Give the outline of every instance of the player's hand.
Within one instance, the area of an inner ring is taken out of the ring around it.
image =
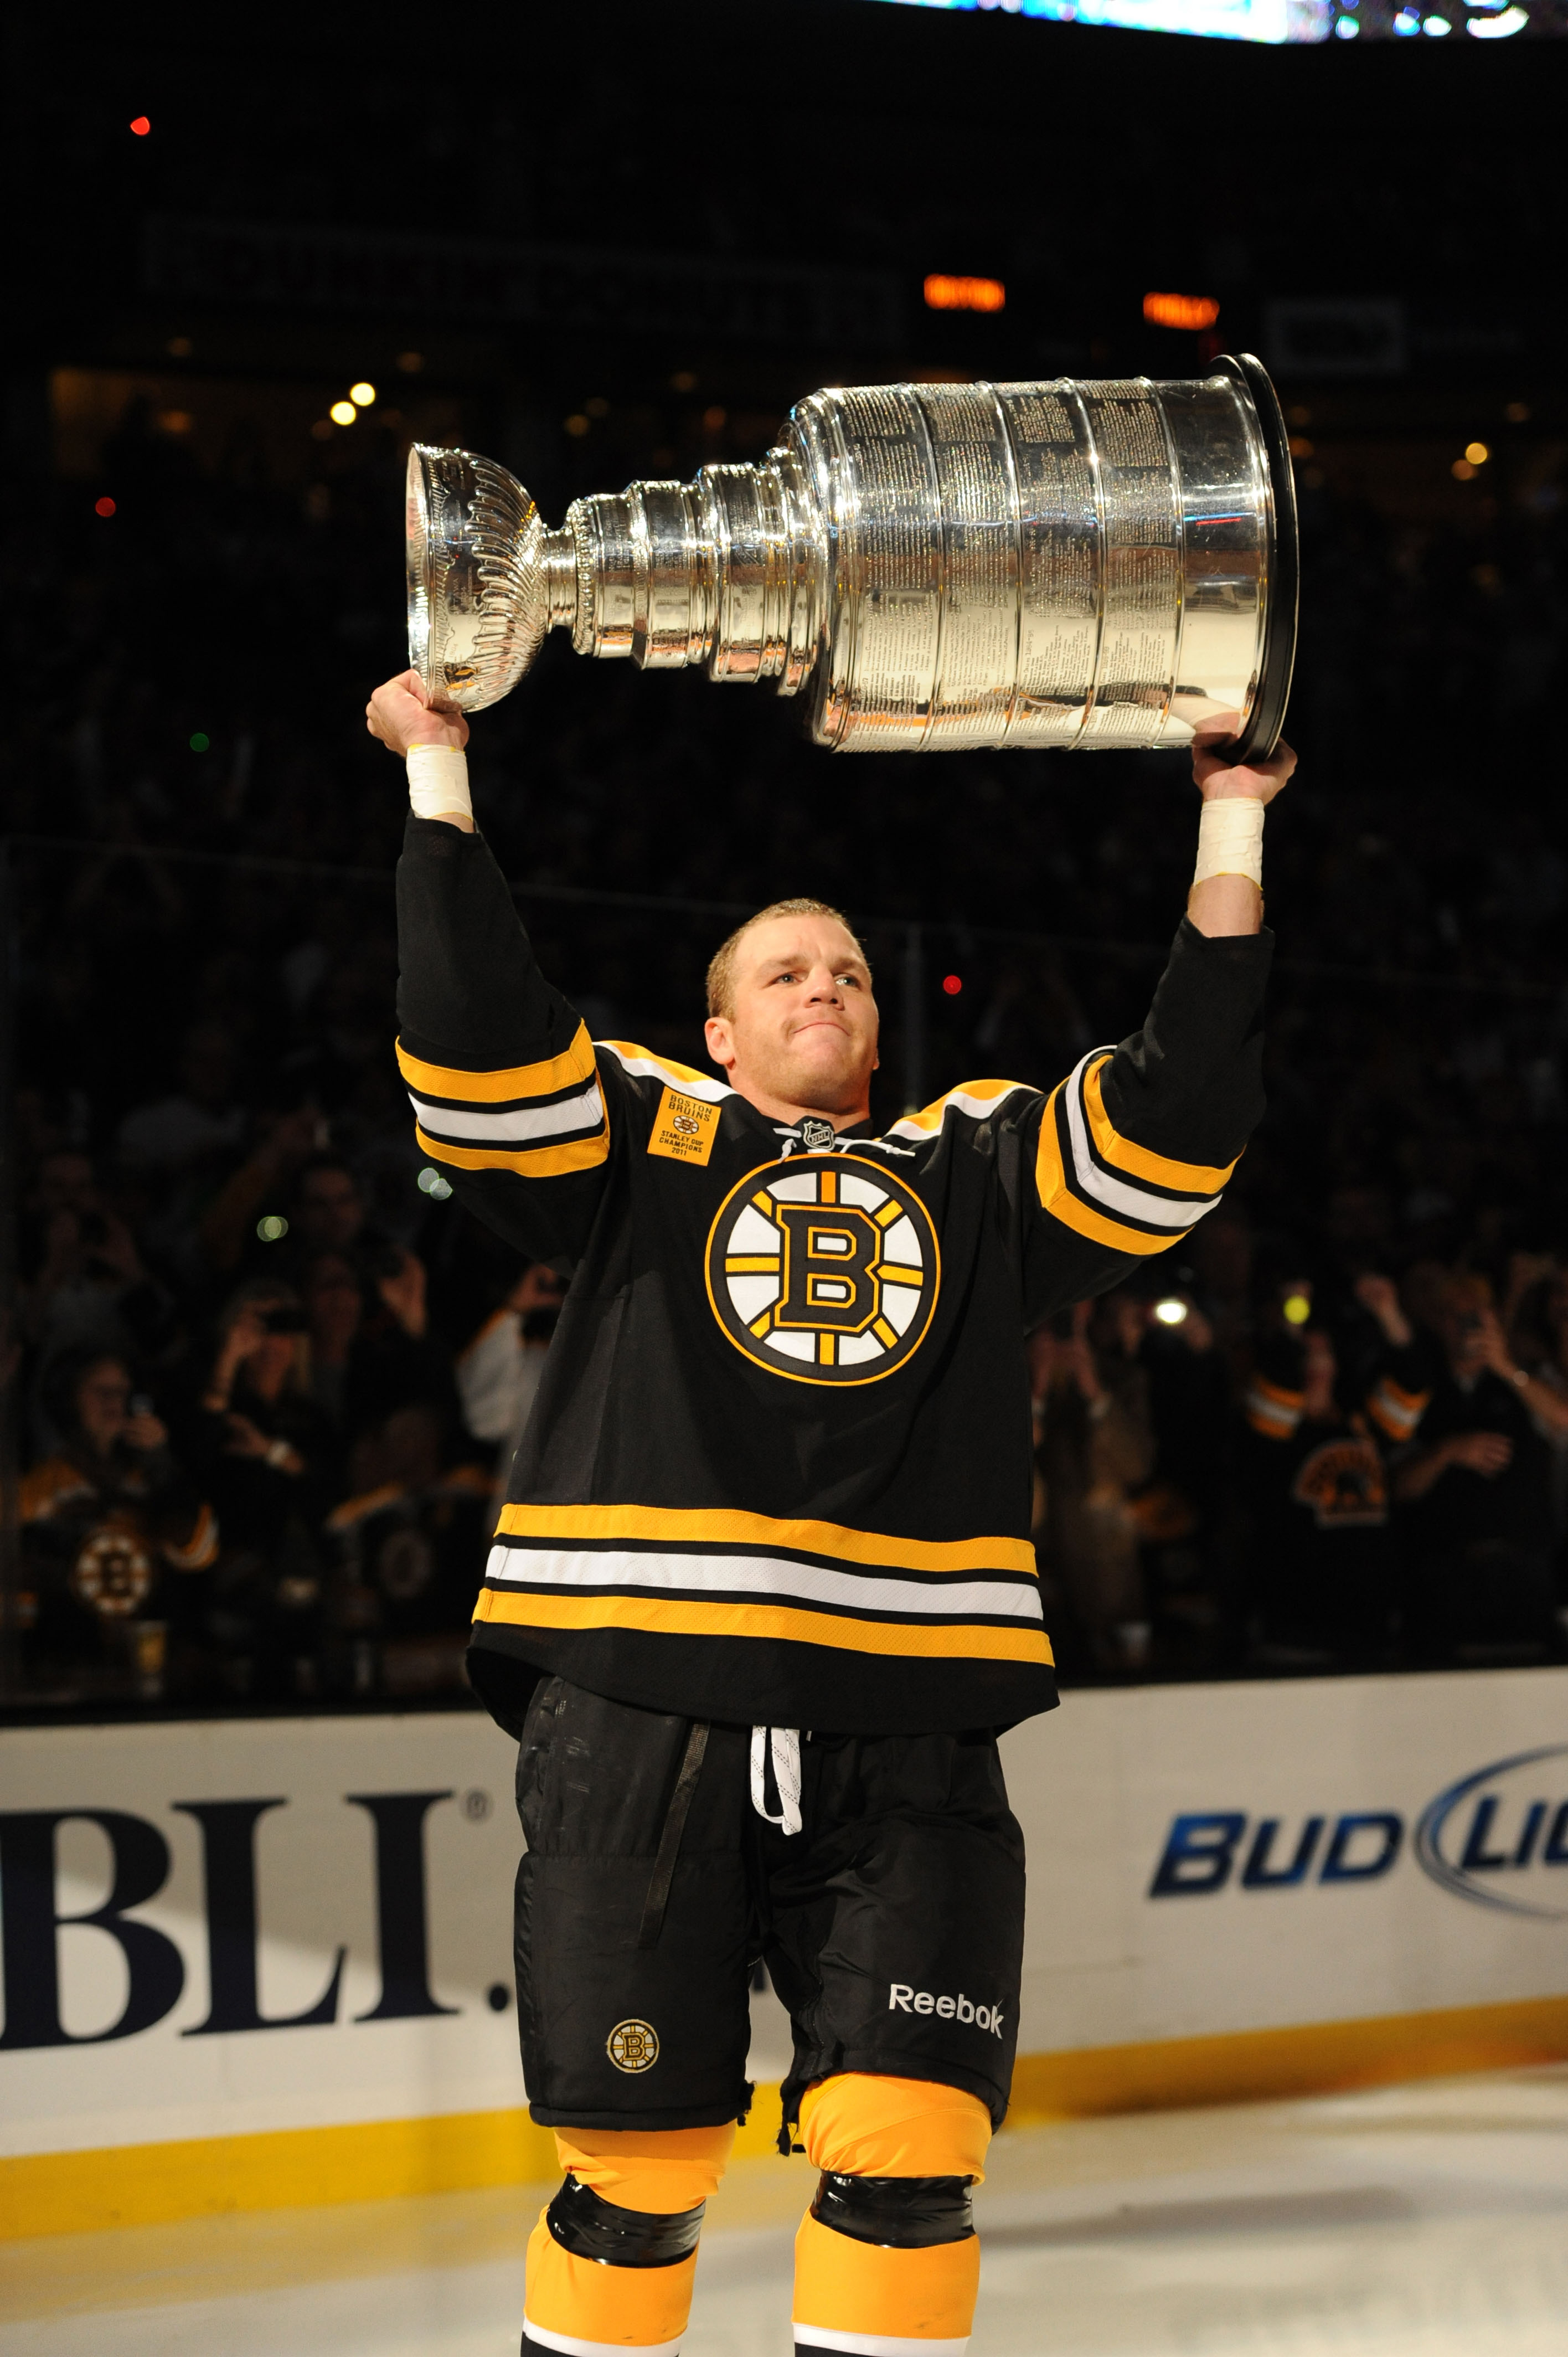
[[[429,705],[416,673],[410,669],[375,689],[366,708],[367,728],[401,759],[415,745],[466,747],[469,732],[466,717],[458,711],[437,711]]]
[[[1255,798],[1266,804],[1285,786],[1296,765],[1296,755],[1283,740],[1267,762],[1231,766],[1214,747],[1229,740],[1220,737],[1198,736],[1193,743],[1193,776],[1204,801],[1231,798]]]

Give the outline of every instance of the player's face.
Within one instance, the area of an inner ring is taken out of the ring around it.
[[[770,920],[746,933],[736,955],[734,1013],[708,1022],[709,1049],[742,1093],[775,1106],[854,1114],[865,1110],[871,1072],[875,1067],[878,1017],[868,968],[843,928],[828,918],[788,917]]]

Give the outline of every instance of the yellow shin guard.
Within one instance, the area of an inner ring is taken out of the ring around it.
[[[550,2230],[548,2207],[533,2230],[528,2247],[525,2334],[539,2347],[586,2357],[597,2351],[636,2351],[642,2357],[673,2357],[688,2319],[696,2265],[695,2252],[673,2264],[622,2266],[580,2255],[563,2246]],[[617,2210],[666,2219],[696,2210],[717,2187],[729,2156],[736,2128],[728,2126],[668,2131],[557,2131],[556,2141],[562,2166],[584,2187]]]
[[[795,2341],[804,2348],[865,2352],[865,2357],[960,2357],[972,2328],[979,2279],[979,2244],[972,2233],[921,2247],[895,2247],[854,2237],[808,2213],[796,2237]],[[820,2083],[804,2097],[800,2119],[808,2157],[821,2170],[853,2179],[952,2179],[981,2182],[991,2131],[989,2114],[977,2098],[937,2083],[846,2072]]]

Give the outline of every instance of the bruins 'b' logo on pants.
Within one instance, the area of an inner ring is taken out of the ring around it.
[[[628,2018],[616,2025],[607,2040],[607,2052],[617,2069],[628,2074],[638,2074],[652,2067],[660,2054],[660,2040],[651,2025],[639,2018]]]
[[[752,1174],[727,1195],[709,1232],[706,1276],[710,1301],[727,1337],[756,1364],[794,1380],[828,1383],[865,1383],[887,1375],[910,1357],[924,1337],[936,1305],[940,1273],[936,1233],[923,1203],[898,1178],[860,1157],[800,1157]]]

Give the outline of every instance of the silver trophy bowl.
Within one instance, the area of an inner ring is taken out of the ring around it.
[[[1227,741],[1231,759],[1267,759],[1282,730],[1294,662],[1297,601],[1296,521],[1288,444],[1274,390],[1258,361],[1222,358],[1206,378],[826,389],[800,403],[759,465],[705,465],[692,482],[643,481],[573,502],[560,531],[546,530],[528,492],[499,465],[465,451],[413,447],[408,468],[407,533],[410,662],[434,704],[474,713],[510,693],[553,628],[569,629],[575,651],[661,669],[703,664],[714,680],[774,680],[781,695],[802,694],[812,741],[840,751],[1176,747],[1202,733]]]

